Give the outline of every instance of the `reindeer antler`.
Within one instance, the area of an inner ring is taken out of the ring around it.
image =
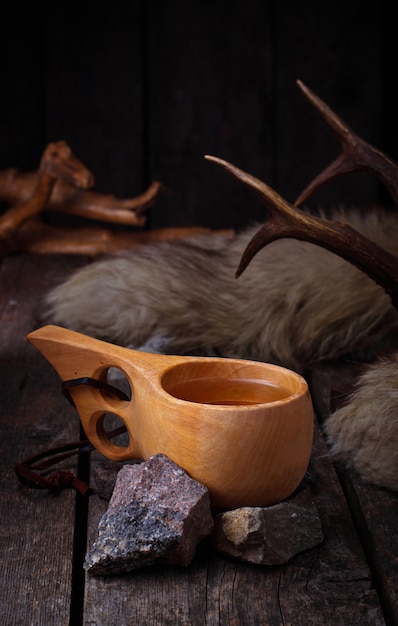
[[[369,240],[347,224],[336,221],[324,220],[308,214],[294,207],[285,200],[272,188],[253,176],[245,172],[228,162],[213,156],[206,155],[205,158],[221,166],[236,178],[256,191],[268,208],[270,218],[253,237],[244,251],[238,268],[236,272],[236,277],[240,276],[260,249],[275,240],[282,238],[292,238],[307,241],[321,246],[337,254],[354,265],[367,274],[376,282],[383,287],[393,300],[394,306],[398,307],[398,258],[386,251],[375,243]]]
[[[394,200],[398,201],[398,165],[386,155],[361,139],[321,100],[301,82],[297,82],[307,97],[320,112],[336,133],[340,140],[343,148],[342,154],[318,176],[307,187],[292,206],[268,185],[224,160],[210,156],[204,157],[220,165],[235,177],[258,193],[269,210],[270,218],[253,237],[243,253],[236,275],[239,277],[259,250],[272,241],[282,238],[295,238],[319,245],[335,253],[357,267],[385,289],[391,298],[393,305],[398,309],[398,258],[371,241],[347,224],[336,221],[324,220],[300,211],[296,207],[323,184],[335,177],[356,170],[363,169],[376,174],[389,190]]]
[[[389,191],[396,207],[398,207],[398,179],[397,175],[398,165],[394,160],[355,134],[352,129],[300,80],[296,83],[310,102],[316,108],[338,137],[342,147],[342,153],[308,185],[295,201],[294,206],[299,206],[322,186],[333,179],[344,174],[356,171],[364,170],[376,175]]]

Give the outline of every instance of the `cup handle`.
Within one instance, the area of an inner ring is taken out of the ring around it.
[[[104,456],[111,455],[113,460],[126,460],[135,455],[133,447],[129,446],[128,451],[126,447],[114,444],[111,440],[116,436],[129,432],[127,427],[121,415],[116,415],[124,424],[110,431],[105,431],[104,424],[104,415],[101,408],[101,412],[94,411],[87,421],[87,425],[91,426],[89,439],[96,449],[101,451],[105,448]],[[117,400],[124,402],[130,402],[130,398],[120,389],[98,379],[87,377],[78,378],[67,380],[62,382],[62,393],[76,409],[80,412],[74,401],[71,391],[76,388],[84,385],[98,390],[107,395],[112,396]],[[103,400],[101,399],[101,405]],[[130,432],[129,435],[131,441]]]
[[[131,372],[132,368],[129,362],[130,350],[106,343],[60,327],[46,326],[30,333],[27,338],[47,359],[57,371],[63,382],[63,391],[72,402],[79,414],[86,436],[97,450],[111,460],[120,461],[136,458],[141,458],[138,446],[128,425],[131,421],[135,400],[121,395],[119,391],[104,381],[101,377],[103,372],[110,367],[116,367]],[[129,446],[123,446],[113,443],[104,427],[104,416],[109,413],[114,414],[122,422],[129,434]]]

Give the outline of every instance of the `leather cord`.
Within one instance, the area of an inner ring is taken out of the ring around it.
[[[19,480],[24,486],[35,489],[41,489],[56,490],[68,488],[73,488],[83,495],[89,495],[95,491],[69,470],[59,470],[47,476],[42,474],[51,467],[74,455],[90,454],[94,448],[87,438],[58,446],[49,448],[16,464],[14,470]],[[87,377],[62,382],[62,392],[72,405],[75,406],[70,390],[76,386],[87,385],[93,387],[123,400],[129,400],[128,396],[121,390],[101,381]],[[126,426],[121,426],[109,432],[107,437],[112,438],[126,432]]]

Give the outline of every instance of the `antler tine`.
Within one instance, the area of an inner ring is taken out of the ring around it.
[[[282,238],[291,238],[303,240],[319,245],[340,256],[357,267],[385,289],[392,299],[394,306],[398,309],[398,258],[388,253],[382,248],[359,233],[347,224],[336,221],[324,220],[305,213],[289,204],[274,190],[263,182],[251,175],[241,170],[232,164],[217,157],[206,155],[205,158],[219,165],[258,194],[266,205],[270,214],[269,218],[251,240],[244,251],[238,268],[236,272],[236,277],[240,276],[260,249],[275,240]]]
[[[353,131],[339,116],[334,113],[330,107],[311,91],[302,81],[298,80],[297,84],[306,97],[319,112],[337,136],[342,146],[342,152],[335,160],[308,185],[295,201],[294,206],[299,206],[324,184],[341,175],[355,171],[364,170],[376,175],[389,191],[396,207],[398,207],[398,164],[384,153],[363,140],[357,135]]]

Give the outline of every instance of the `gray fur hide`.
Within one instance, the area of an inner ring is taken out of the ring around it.
[[[259,252],[239,279],[234,277],[242,253],[258,226],[254,225],[231,240],[217,233],[145,246],[95,261],[77,272],[47,295],[40,320],[71,328],[88,335],[126,346],[169,353],[217,355],[273,362],[302,372],[319,362],[348,354],[360,356],[383,345],[387,346],[398,330],[398,312],[382,289],[353,266],[335,255],[313,244],[289,239],[273,242]],[[377,485],[398,489],[398,355],[368,373],[349,404],[328,418],[325,429],[333,455]],[[343,219],[398,257],[398,217],[373,210],[366,218],[353,211],[348,213],[336,212],[332,219]]]

